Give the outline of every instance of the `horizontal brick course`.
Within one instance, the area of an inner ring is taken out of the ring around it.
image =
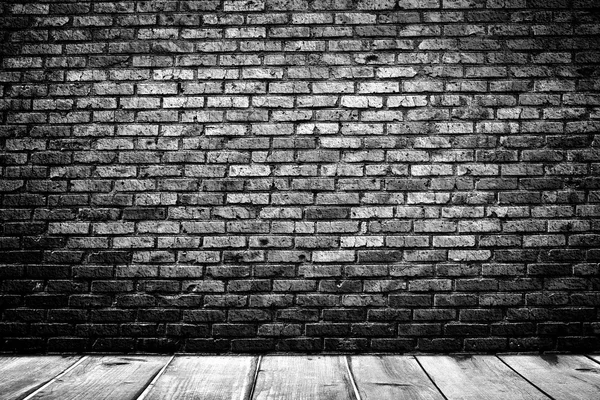
[[[387,352],[598,351],[600,232],[600,52],[598,7],[593,1],[457,0],[239,0],[83,2],[12,1],[1,4],[0,121],[0,352],[166,351],[215,352]]]

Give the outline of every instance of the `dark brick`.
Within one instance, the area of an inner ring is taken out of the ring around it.
[[[257,338],[253,339],[236,339],[232,340],[231,344],[231,348],[233,352],[257,352],[261,353],[275,350],[275,341],[271,339],[260,339]]]
[[[600,304],[600,170],[598,52],[596,4],[589,0],[331,0],[47,2],[13,1],[0,5],[1,64],[0,69],[0,319],[1,352],[333,352],[441,352],[598,351]]]
[[[315,352],[319,352],[323,350],[323,345],[321,339],[309,338],[294,338],[290,339],[282,339],[277,342],[277,351],[290,352],[311,353]]]
[[[461,350],[462,344],[459,339],[447,338],[419,338],[418,341],[418,350],[425,352],[443,352],[441,353],[455,352]]]
[[[230,349],[231,345],[230,340],[219,339],[187,339],[185,346],[185,352],[200,353],[206,352],[211,353],[221,353],[226,352]]]

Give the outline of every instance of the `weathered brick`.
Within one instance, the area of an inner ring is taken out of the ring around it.
[[[0,74],[3,149],[0,185],[0,292],[8,331],[42,351],[312,351],[558,351],[598,347],[591,337],[599,305],[594,278],[598,276],[600,196],[597,107],[600,103],[594,69],[600,61],[592,39],[597,30],[590,1],[460,0],[358,0],[129,1],[37,4],[19,0],[6,7],[5,30],[10,43]]]

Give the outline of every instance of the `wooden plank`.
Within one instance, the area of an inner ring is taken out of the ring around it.
[[[21,357],[0,357],[0,400],[17,400],[22,399],[64,371],[80,359],[80,357],[40,356],[25,356]]]
[[[125,400],[137,398],[171,357],[164,356],[97,356],[88,358],[60,378],[34,393],[31,399],[91,400]]]
[[[582,400],[591,399],[596,400],[600,399],[600,366],[584,356],[572,355],[515,356],[500,356],[504,361],[520,374],[553,398],[563,400]]]
[[[600,363],[600,355],[588,355],[589,358],[593,359],[596,363]]]
[[[200,400],[204,399],[219,400],[244,400],[250,397],[258,357],[244,356],[178,356],[171,363],[149,391],[144,400]]]
[[[258,372],[253,399],[258,400],[312,400],[316,399],[341,400],[356,399],[351,381],[345,361],[344,356],[268,356],[263,358]]]
[[[420,366],[414,357],[410,356],[353,356],[349,358],[350,367],[362,400],[395,400],[400,399],[423,400],[445,400]]]
[[[509,368],[496,357],[481,355],[479,356],[417,356],[419,362],[448,400],[458,399],[465,400],[529,400],[533,399],[540,400],[549,398]]]

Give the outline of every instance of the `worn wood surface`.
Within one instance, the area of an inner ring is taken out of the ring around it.
[[[600,400],[600,356],[553,355],[455,356],[378,356],[372,355],[340,356],[276,356],[264,356],[260,362],[257,356],[181,356],[172,357],[166,356],[106,356],[64,357],[56,356],[22,357],[0,356],[0,400],[32,399],[65,400],[203,400],[268,400],[303,399],[356,400],[354,382],[361,400],[387,400],[398,399],[421,400],[493,400],[497,399],[526,400]]]
[[[555,399],[566,400],[600,400],[600,365],[584,356],[572,355],[515,356],[500,356],[500,358],[528,380]]]
[[[417,358],[430,377],[449,400],[459,399],[470,400],[548,400],[548,397],[534,387],[509,368],[495,356],[479,355],[481,356],[418,356]]]
[[[13,400],[22,399],[67,369],[77,361],[81,357],[72,357],[50,356],[39,357],[31,356],[25,356],[21,357],[0,357],[0,400]]]
[[[316,399],[339,400],[356,399],[347,368],[344,356],[267,356],[262,359],[257,378],[253,399],[260,400],[312,400]]]
[[[445,400],[422,369],[414,357],[410,356],[351,356],[348,361],[362,400],[396,400],[400,399],[423,400]]]
[[[592,355],[588,356],[588,357],[593,360],[597,363],[600,364],[600,355]]]
[[[173,360],[162,375],[158,379],[143,400],[243,400],[249,397],[252,387],[258,357],[246,356],[180,356]]]
[[[166,356],[101,356],[97,357],[90,357],[58,379],[34,394],[31,399],[90,400],[127,400],[137,398],[170,358]]]

